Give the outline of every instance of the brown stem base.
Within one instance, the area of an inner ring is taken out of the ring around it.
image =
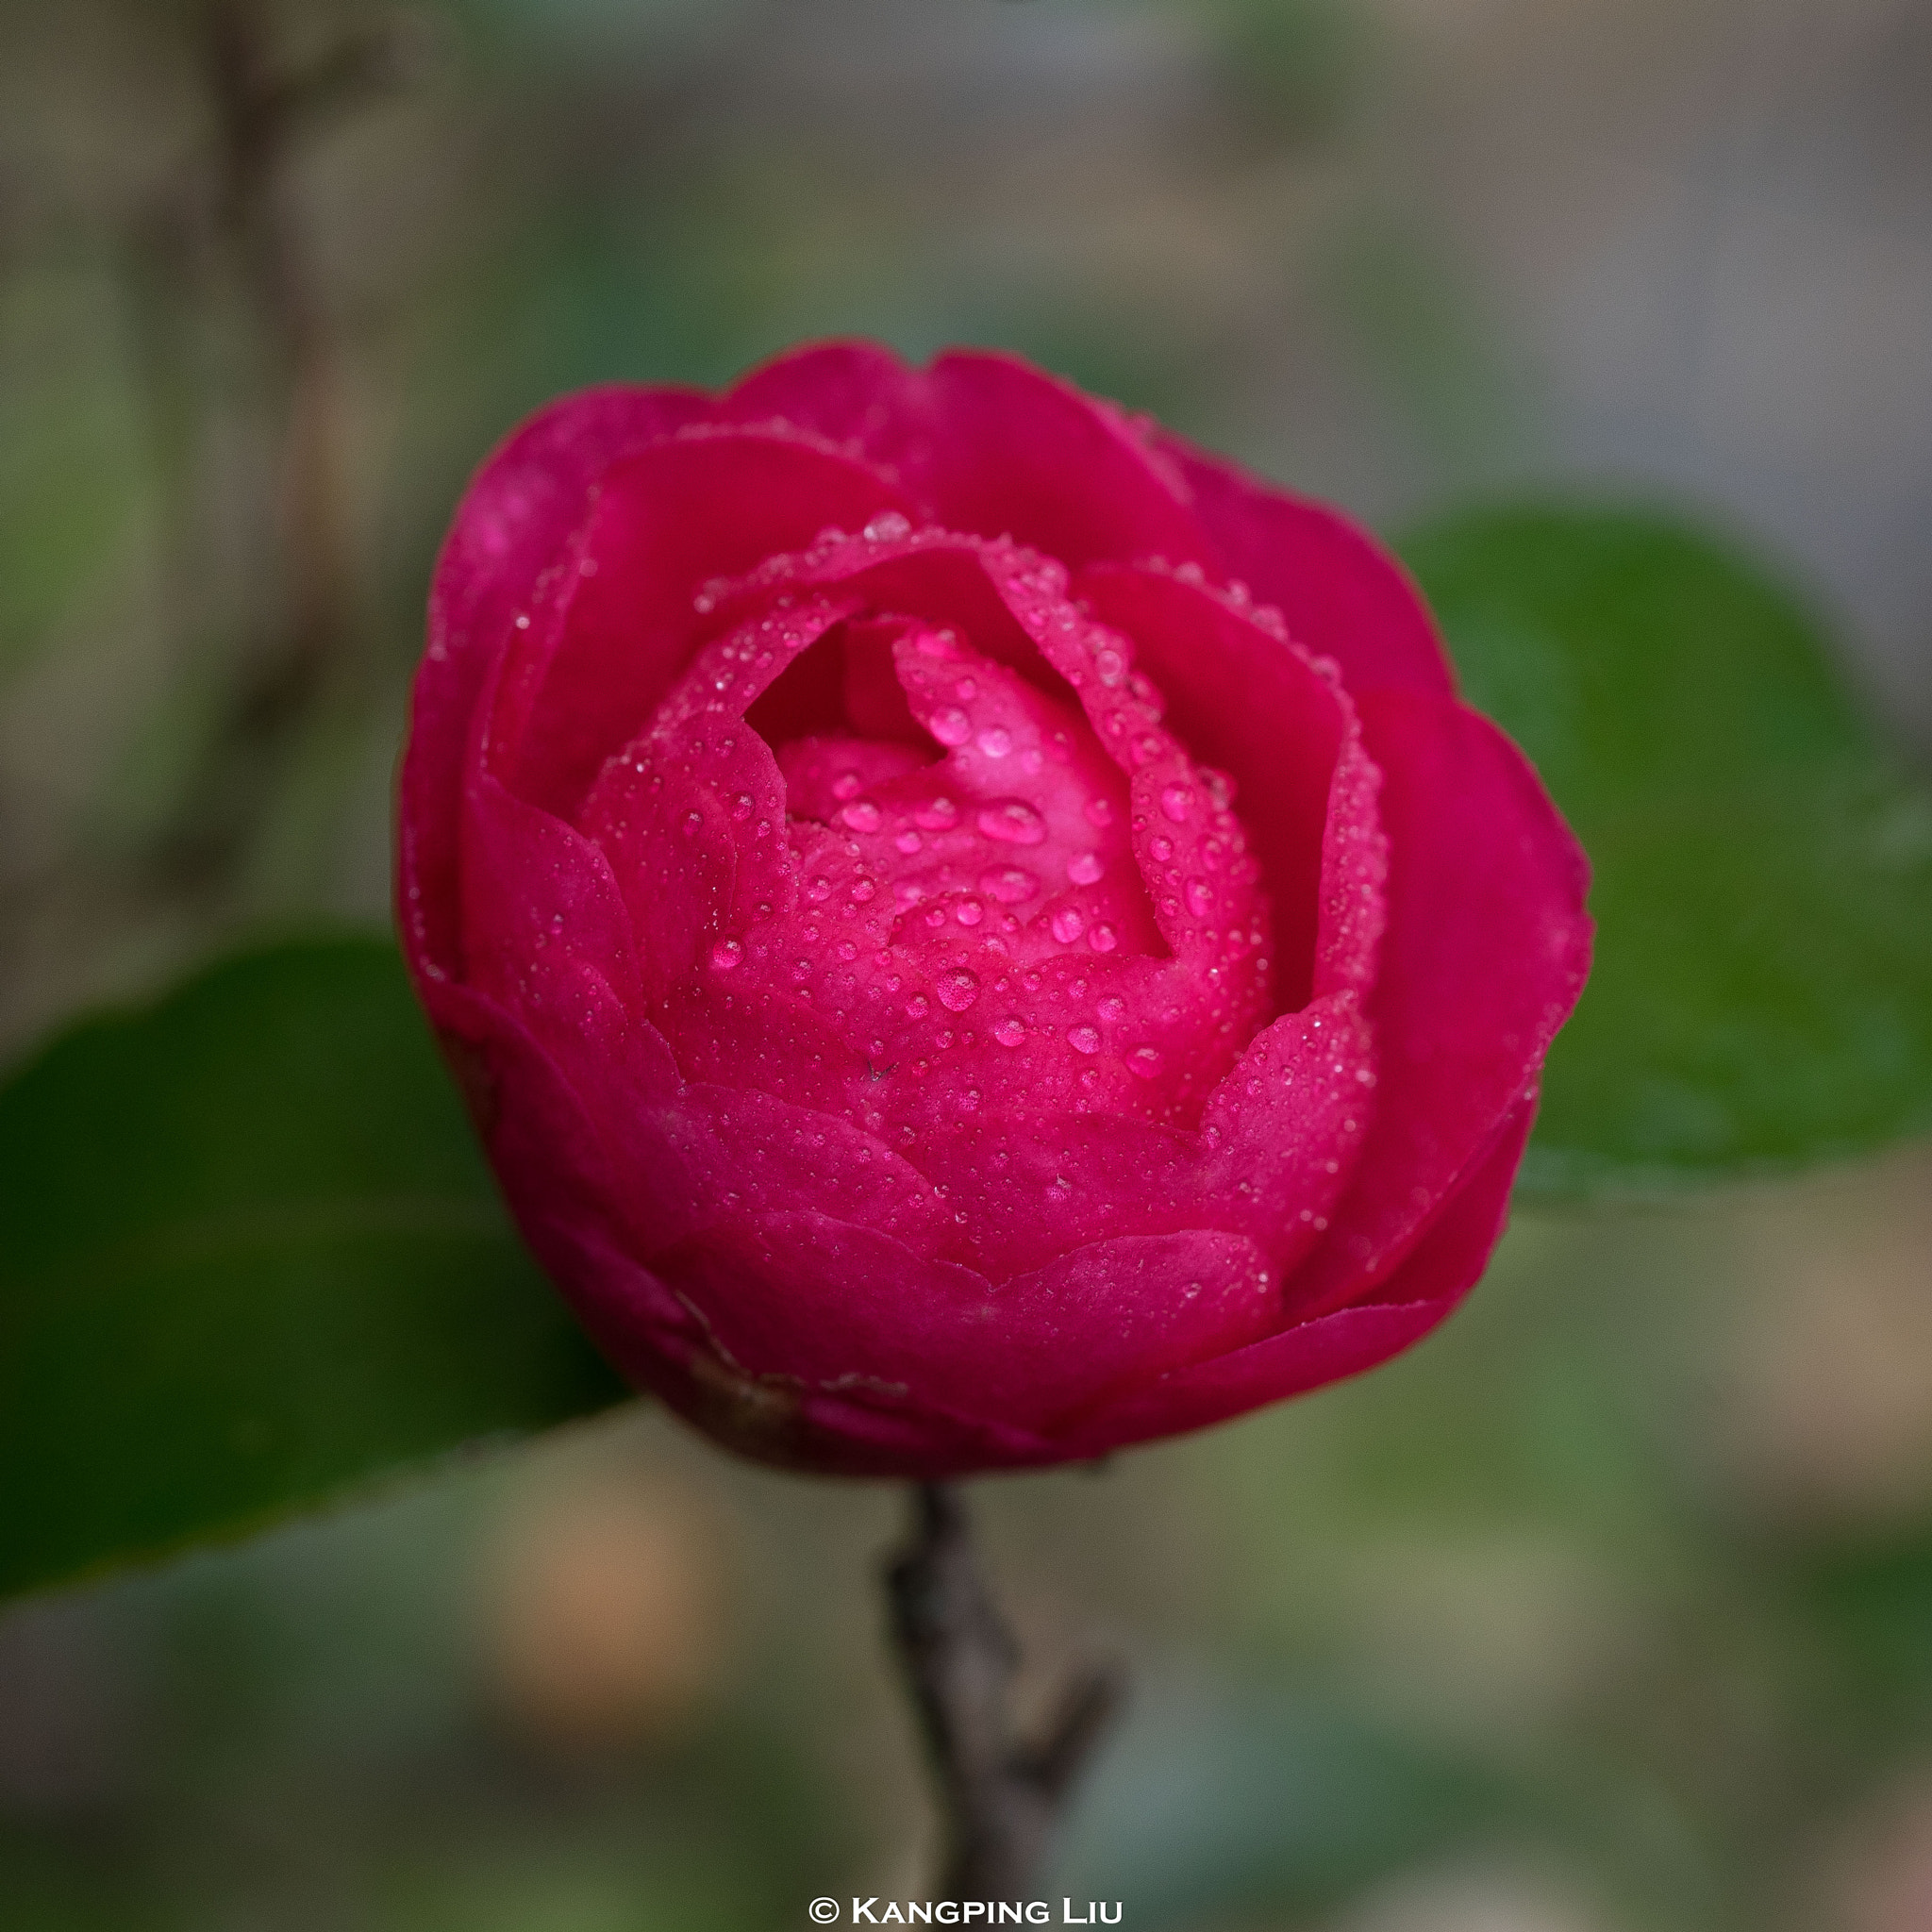
[[[1065,1687],[1053,1720],[1037,1739],[1019,1739],[1013,1729],[1008,1699],[1019,1662],[1019,1647],[980,1576],[963,1503],[954,1487],[930,1483],[916,1490],[914,1535],[887,1571],[893,1641],[909,1681],[944,1814],[947,1843],[941,1895],[954,1899],[1029,1898],[1064,1804],[1089,1755],[1121,1701],[1125,1682],[1117,1664],[1096,1662],[1079,1669]]]

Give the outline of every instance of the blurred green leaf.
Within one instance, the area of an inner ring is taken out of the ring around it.
[[[1888,758],[1838,682],[1819,624],[1793,595],[1743,556],[1657,513],[1525,508],[1457,515],[1415,533],[1402,549],[1442,622],[1471,700],[1498,719],[1530,755],[1592,858],[1598,938],[1595,971],[1575,1016],[1552,1051],[1525,1184],[1555,1195],[1633,1193],[1849,1155],[1932,1127],[1932,803]]]
[[[373,939],[339,939],[281,945],[217,964],[143,1013],[87,1020],[37,1057],[0,1094],[0,1592],[30,1588],[197,1538],[240,1531],[407,1462],[487,1436],[534,1429],[615,1402],[624,1391],[515,1240],[391,946]]]

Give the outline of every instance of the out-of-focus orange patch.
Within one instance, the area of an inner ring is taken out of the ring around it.
[[[725,1555],[721,1525],[698,1497],[656,1476],[618,1468],[585,1472],[568,1483],[549,1480],[514,1501],[502,1519],[487,1563],[482,1606],[483,1659],[490,1700],[513,1729],[538,1747],[565,1755],[604,1754],[687,1729],[719,1685],[725,1657]]]

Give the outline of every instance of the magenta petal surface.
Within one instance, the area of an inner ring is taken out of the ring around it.
[[[1229,573],[1244,582],[1255,597],[1279,609],[1296,641],[1337,661],[1349,687],[1358,693],[1390,685],[1447,696],[1455,693],[1454,675],[1435,624],[1418,590],[1388,550],[1353,520],[1329,506],[1263,484],[1228,461],[1202,453],[1177,437],[1164,436],[1159,444],[1184,476],[1202,525],[1213,533]]]
[[[398,909],[410,965],[524,1236],[615,1364],[724,1443],[764,1460],[823,1473],[927,1477],[1072,1459],[1208,1424],[1372,1366],[1428,1331],[1478,1277],[1501,1227],[1546,1047],[1580,991],[1590,950],[1583,858],[1515,747],[1457,701],[1432,625],[1399,568],[1342,516],[1269,487],[1010,357],[958,350],[920,370],[875,344],[837,341],[781,356],[722,396],[616,389],[561,402],[510,439],[471,487],[440,565],[400,794]]]

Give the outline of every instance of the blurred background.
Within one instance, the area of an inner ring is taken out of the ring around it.
[[[955,340],[1009,346],[1396,532],[1420,512],[1524,490],[1665,499],[1773,553],[1834,620],[1847,675],[1911,753],[1932,749],[1932,19],[1924,0],[458,0],[402,11],[324,0],[7,0],[0,7],[0,1042],[10,1058],[85,1003],[143,992],[242,933],[386,917],[390,783],[432,554],[467,472],[518,416],[557,391],[608,377],[716,383],[801,336],[864,331],[919,356]],[[1095,1641],[1133,1660],[1137,1698],[1074,1816],[1053,1893],[1125,1901],[1125,1924],[1181,1932],[1922,1932],[1932,1924],[1932,1159],[1922,1150],[1801,1183],[1614,1217],[1521,1213],[1485,1288],[1440,1339],[1364,1382],[1106,1469],[979,1485],[990,1558],[1041,1673]],[[878,1557],[901,1531],[901,1497],[728,1466],[654,1412],[625,1412],[529,1450],[468,1463],[242,1547],[0,1616],[0,1924],[28,1932],[620,1932],[793,1926],[819,1892],[922,1896],[930,1840],[911,1733],[879,1642]]]

